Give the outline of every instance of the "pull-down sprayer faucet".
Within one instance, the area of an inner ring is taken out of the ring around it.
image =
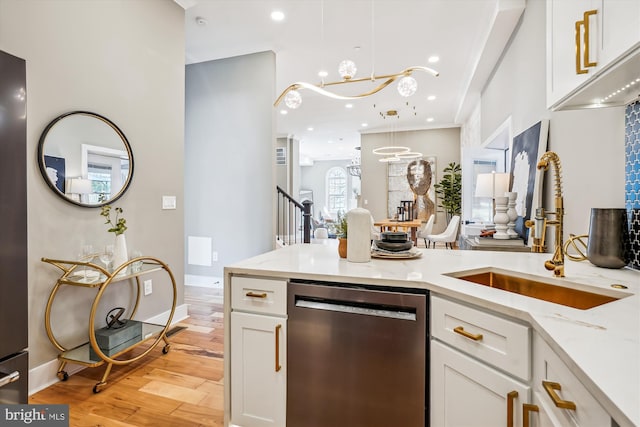
[[[555,226],[555,232],[554,253],[552,259],[546,261],[544,265],[547,270],[552,270],[555,277],[564,277],[563,225],[563,217],[564,213],[563,202],[560,159],[555,152],[549,151],[542,155],[537,165],[537,169],[543,169],[546,173],[550,164],[553,165],[555,174],[555,208],[554,212],[546,212],[543,207],[537,207],[534,221],[530,220],[525,221],[526,226],[532,230],[533,237],[532,252],[543,253],[546,251],[545,242],[546,226]],[[556,219],[552,220],[546,219],[548,215],[554,215]]]

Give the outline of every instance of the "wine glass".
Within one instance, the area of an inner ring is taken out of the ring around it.
[[[109,244],[111,245],[105,245],[104,250],[101,252],[99,257],[101,261],[105,264],[105,268],[108,272],[109,271],[109,267],[113,259],[114,249],[114,245]]]
[[[94,254],[93,247],[91,244],[84,244],[86,245],[82,245],[81,252],[79,258],[81,262],[91,262],[93,258]],[[86,283],[87,279],[87,268],[85,265],[83,271],[84,280]]]

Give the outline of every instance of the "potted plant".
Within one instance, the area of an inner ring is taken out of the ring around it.
[[[455,162],[452,162],[443,170],[444,174],[440,182],[434,185],[435,191],[438,197],[439,202],[438,205],[446,214],[447,222],[451,220],[452,216],[461,214],[462,186],[461,166]]]
[[[338,253],[341,258],[347,258],[347,235],[348,231],[347,218],[346,214],[344,214],[340,210],[337,215],[337,220],[335,224],[335,229],[337,237],[339,240]]]

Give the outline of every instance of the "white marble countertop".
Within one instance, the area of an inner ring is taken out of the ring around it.
[[[629,269],[607,269],[595,267],[587,261],[581,262],[565,261],[565,278],[556,279],[542,265],[552,254],[424,249],[421,258],[409,260],[388,260],[374,259],[365,263],[353,263],[338,257],[336,243],[330,239],[323,244],[294,245],[257,256],[226,267],[224,275],[241,274],[416,288],[425,288],[434,293],[445,295],[490,309],[528,322],[558,354],[620,425],[640,426],[640,272]],[[464,281],[444,274],[485,267],[494,267],[540,277],[546,281],[571,287],[575,284],[595,287],[606,293],[613,291],[610,285],[614,283],[626,285],[629,289],[620,292],[630,296],[587,310],[580,310]]]

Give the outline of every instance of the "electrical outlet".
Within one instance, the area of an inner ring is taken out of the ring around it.
[[[212,260],[213,262],[217,262],[218,260],[218,253],[217,251],[213,251],[212,254]]]
[[[150,279],[144,281],[144,295],[146,296],[151,294],[152,292],[152,280]]]

